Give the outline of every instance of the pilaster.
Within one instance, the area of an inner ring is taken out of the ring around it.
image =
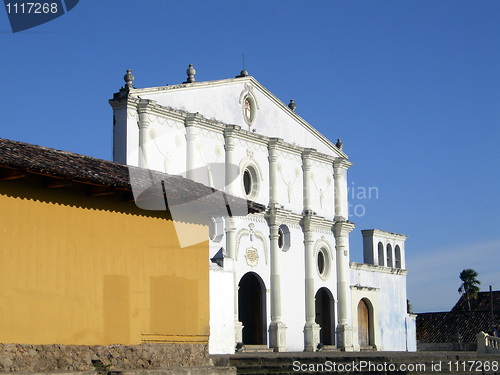
[[[271,138],[268,143],[269,157],[269,171],[270,177],[269,186],[270,190],[269,195],[270,196],[269,205],[270,208],[279,208],[280,206],[278,203],[277,174],[279,172],[277,171],[278,149],[279,145],[283,144],[283,140],[279,138]]]
[[[149,118],[149,114],[156,105],[156,101],[151,100],[147,99],[141,99],[138,104],[137,109],[139,119],[138,123],[139,129],[139,155],[138,166],[142,168],[148,168],[147,146],[149,137],[148,132],[150,122]]]
[[[283,352],[287,351],[286,344],[286,325],[281,320],[281,295],[280,272],[280,258],[281,252],[278,245],[279,231],[279,225],[288,213],[276,208],[270,208],[267,212],[265,216],[270,229],[270,254],[271,276],[271,321],[269,329],[269,346],[277,352]]]
[[[311,181],[312,155],[317,151],[311,148],[307,148],[302,152],[303,184],[303,211],[306,215],[308,212],[312,212],[311,195],[312,189],[311,191],[311,186],[310,181]]]
[[[195,180],[195,141],[197,136],[196,131],[196,126],[200,121],[203,117],[197,113],[190,113],[185,117],[186,139],[186,147],[187,151],[186,160],[186,178],[193,180]]]
[[[236,190],[235,183],[239,172],[237,168],[235,168],[233,154],[236,143],[235,142],[235,136],[241,129],[241,127],[236,125],[227,125],[224,130],[224,134],[225,142],[224,146],[225,148],[225,190],[227,194],[236,195]]]
[[[353,351],[352,329],[349,325],[348,314],[348,307],[351,302],[351,298],[349,286],[350,282],[349,277],[349,233],[354,229],[355,224],[345,221],[336,221],[333,227],[336,244],[337,274],[338,313],[337,340],[337,347],[345,351]]]
[[[335,221],[343,221],[347,220],[348,216],[347,189],[347,179],[344,177],[347,172],[347,169],[353,164],[345,159],[340,157],[335,159],[333,163],[334,171],[334,183],[335,191],[334,195],[335,213]]]
[[[304,351],[313,352],[317,350],[317,347],[320,341],[320,326],[315,321],[316,312],[315,311],[315,298],[314,275],[314,263],[313,248],[314,244],[313,237],[314,221],[316,221],[316,217],[312,215],[311,211],[309,210],[302,219],[302,227],[304,235],[305,263],[305,304],[306,322],[304,328]]]

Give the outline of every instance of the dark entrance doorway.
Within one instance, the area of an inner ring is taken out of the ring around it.
[[[332,294],[327,288],[323,287],[317,291],[315,298],[316,323],[320,325],[320,343],[327,345],[335,345],[334,314],[334,300]]]
[[[357,309],[358,319],[358,342],[361,347],[366,347],[370,345],[370,332],[369,315],[369,311],[367,303],[363,300],[361,300],[358,305]]]
[[[250,345],[267,345],[267,334],[266,327],[267,323],[266,314],[266,299],[265,286],[260,276],[253,272],[249,272],[242,277],[239,283],[238,298],[238,319],[243,325],[243,344]]]

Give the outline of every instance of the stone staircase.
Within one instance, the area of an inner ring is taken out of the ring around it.
[[[371,351],[354,353],[324,350],[320,352],[310,353],[299,352],[291,353],[238,353],[234,355],[222,356],[216,356],[212,358],[215,365],[237,367],[237,374],[255,375],[260,374],[318,374],[337,373],[357,375],[379,375],[402,374],[424,375],[453,374],[481,374],[500,375],[500,354],[478,354],[474,352],[418,352],[414,353],[400,352],[377,352]]]

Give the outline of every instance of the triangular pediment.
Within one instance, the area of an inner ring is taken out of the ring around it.
[[[137,89],[131,89],[129,95],[143,99],[155,100],[159,105],[191,113],[198,113],[205,118],[228,124],[241,126],[241,128],[267,137],[280,138],[290,144],[308,148],[312,148],[324,154],[346,158],[345,154],[333,143],[297,114],[251,76],[221,80],[189,83],[171,86],[165,86]]]

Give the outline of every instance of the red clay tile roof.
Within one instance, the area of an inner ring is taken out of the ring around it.
[[[205,210],[215,215],[223,215],[228,204],[236,216],[240,212],[256,213],[265,210],[265,206],[254,202],[221,193],[213,194],[216,190],[182,177],[130,166],[82,155],[0,138],[0,168],[13,168],[22,170],[26,172],[39,173],[80,182],[102,185],[128,190],[139,187],[145,188],[150,187],[149,191],[158,194],[163,195],[162,186],[158,182],[163,182],[170,206],[188,202],[197,201],[203,205]],[[151,187],[151,181],[157,182],[156,186]]]
[[[484,311],[474,312],[462,311],[460,312],[450,312],[422,313],[417,315],[416,322],[417,340],[423,343],[449,343],[453,342],[453,337],[458,331],[462,342],[477,342],[475,335],[481,331],[489,333],[491,329],[491,313]],[[500,311],[494,313],[494,322],[497,324],[500,320]]]
[[[486,292],[479,292],[477,299],[470,299],[471,307],[470,312],[466,298],[463,294],[457,303],[450,312],[422,313],[418,314],[416,319],[417,331],[417,340],[423,343],[449,343],[453,342],[453,337],[458,331],[462,342],[476,342],[476,334],[482,331],[490,334],[492,326],[491,322],[490,291]],[[494,324],[500,324],[500,291],[493,291]]]
[[[471,298],[470,301],[471,311],[491,311],[490,302],[491,298],[490,295],[490,291],[486,292],[479,292],[476,298]],[[462,295],[456,305],[452,308],[451,312],[469,311],[468,303],[466,295]],[[493,304],[494,310],[500,311],[500,291],[492,291],[493,300]]]

